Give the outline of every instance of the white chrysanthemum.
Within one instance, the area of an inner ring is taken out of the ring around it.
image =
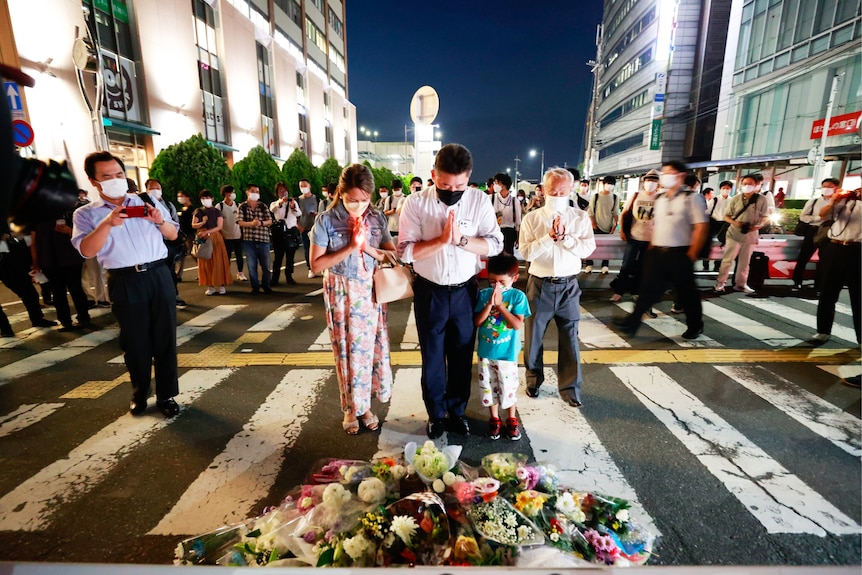
[[[577,504],[574,499],[574,498],[570,492],[565,492],[557,497],[555,508],[563,514],[568,516],[573,514],[577,508]]]
[[[517,528],[517,536],[520,541],[526,540],[532,536],[532,529],[528,526],[522,525]]]
[[[443,474],[442,479],[446,486],[450,486],[454,484],[456,480],[456,478],[455,474],[450,471],[448,471]]]
[[[394,517],[391,524],[391,531],[395,534],[408,546],[411,544],[412,538],[418,527],[417,523],[413,517],[400,515]]]
[[[345,502],[350,500],[351,496],[350,492],[344,489],[343,485],[336,483],[331,483],[325,488],[322,496],[322,500],[324,504],[335,509],[339,509]]]
[[[443,493],[445,490],[446,486],[443,480],[442,480],[438,478],[433,481],[432,486],[433,490],[437,493]]]
[[[382,480],[375,477],[370,477],[363,480],[358,487],[358,495],[361,500],[367,503],[375,504],[383,501],[386,496],[386,487]]]
[[[405,475],[407,471],[404,466],[400,465],[393,465],[390,471],[394,481],[400,481]]]
[[[344,540],[343,545],[344,551],[355,561],[363,557],[367,553],[371,546],[369,540],[362,534],[358,534],[358,535]]]
[[[430,440],[426,440],[421,449],[423,452],[427,450],[428,451],[435,451],[437,450],[436,446],[433,441],[429,439]]]
[[[628,509],[622,509],[616,513],[616,518],[621,522],[625,522],[629,521],[630,517]]]
[[[455,478],[454,483],[457,483],[466,482],[466,478],[462,475],[458,474],[460,475],[456,475]]]

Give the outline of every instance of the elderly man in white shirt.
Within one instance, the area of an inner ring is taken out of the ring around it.
[[[407,197],[399,218],[398,253],[403,262],[412,263],[416,276],[414,283],[414,310],[422,360],[421,385],[428,418],[426,433],[434,440],[444,432],[447,415],[451,431],[466,435],[470,432],[465,411],[470,394],[475,333],[473,313],[478,294],[476,276],[481,267],[480,256],[493,256],[501,251],[503,238],[492,207],[485,194],[467,187],[474,163],[468,149],[458,144],[447,144],[437,153],[432,173],[434,184]]]
[[[574,176],[563,168],[550,168],[544,176],[545,205],[527,214],[522,221],[519,240],[519,250],[530,265],[526,291],[532,314],[526,319],[524,356],[528,396],[536,398],[544,380],[543,339],[549,322],[554,318],[558,332],[558,387],[561,398],[572,407],[582,406],[581,389],[583,381],[581,372],[578,339],[578,324],[580,317],[580,289],[576,277],[581,270],[581,261],[595,250],[596,245],[591,222],[587,213],[579,208],[570,206],[569,197],[574,187]]]

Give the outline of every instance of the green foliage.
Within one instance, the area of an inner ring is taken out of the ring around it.
[[[313,192],[318,192],[321,188],[321,182],[318,169],[313,165],[309,159],[300,149],[296,149],[285,162],[282,168],[282,174],[283,180],[288,187],[291,195],[298,195],[298,180],[305,178],[311,183]]]
[[[396,177],[394,173],[388,168],[384,166],[379,168],[370,168],[374,177],[375,189],[373,196],[373,201],[379,201],[379,195],[377,191],[380,187],[384,186],[391,191],[391,183]]]
[[[175,202],[177,191],[184,191],[195,198],[203,188],[216,192],[223,185],[231,182],[231,172],[224,157],[217,149],[209,145],[200,133],[186,140],[163,149],[155,158],[150,169],[150,177],[157,179],[162,183],[165,198]]]
[[[244,199],[245,188],[250,182],[259,185],[262,201],[267,205],[275,199],[274,185],[282,179],[282,173],[274,159],[262,146],[257,146],[251,149],[246,157],[235,164],[233,170],[233,183],[236,188],[238,200]]]
[[[322,186],[326,186],[330,183],[338,183],[341,173],[343,169],[334,158],[329,158],[318,168],[318,172]]]

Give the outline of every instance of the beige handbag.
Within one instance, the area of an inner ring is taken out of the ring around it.
[[[412,270],[398,261],[393,255],[387,254],[389,265],[383,264],[378,266],[374,273],[373,279],[375,300],[377,304],[381,304],[408,298],[413,296],[412,282],[413,278]]]

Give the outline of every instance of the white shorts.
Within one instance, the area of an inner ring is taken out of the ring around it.
[[[517,361],[497,360],[479,358],[479,386],[482,392],[481,400],[483,406],[488,407],[497,404],[503,409],[507,409],[516,404],[517,399],[516,395],[519,383],[518,366]]]

